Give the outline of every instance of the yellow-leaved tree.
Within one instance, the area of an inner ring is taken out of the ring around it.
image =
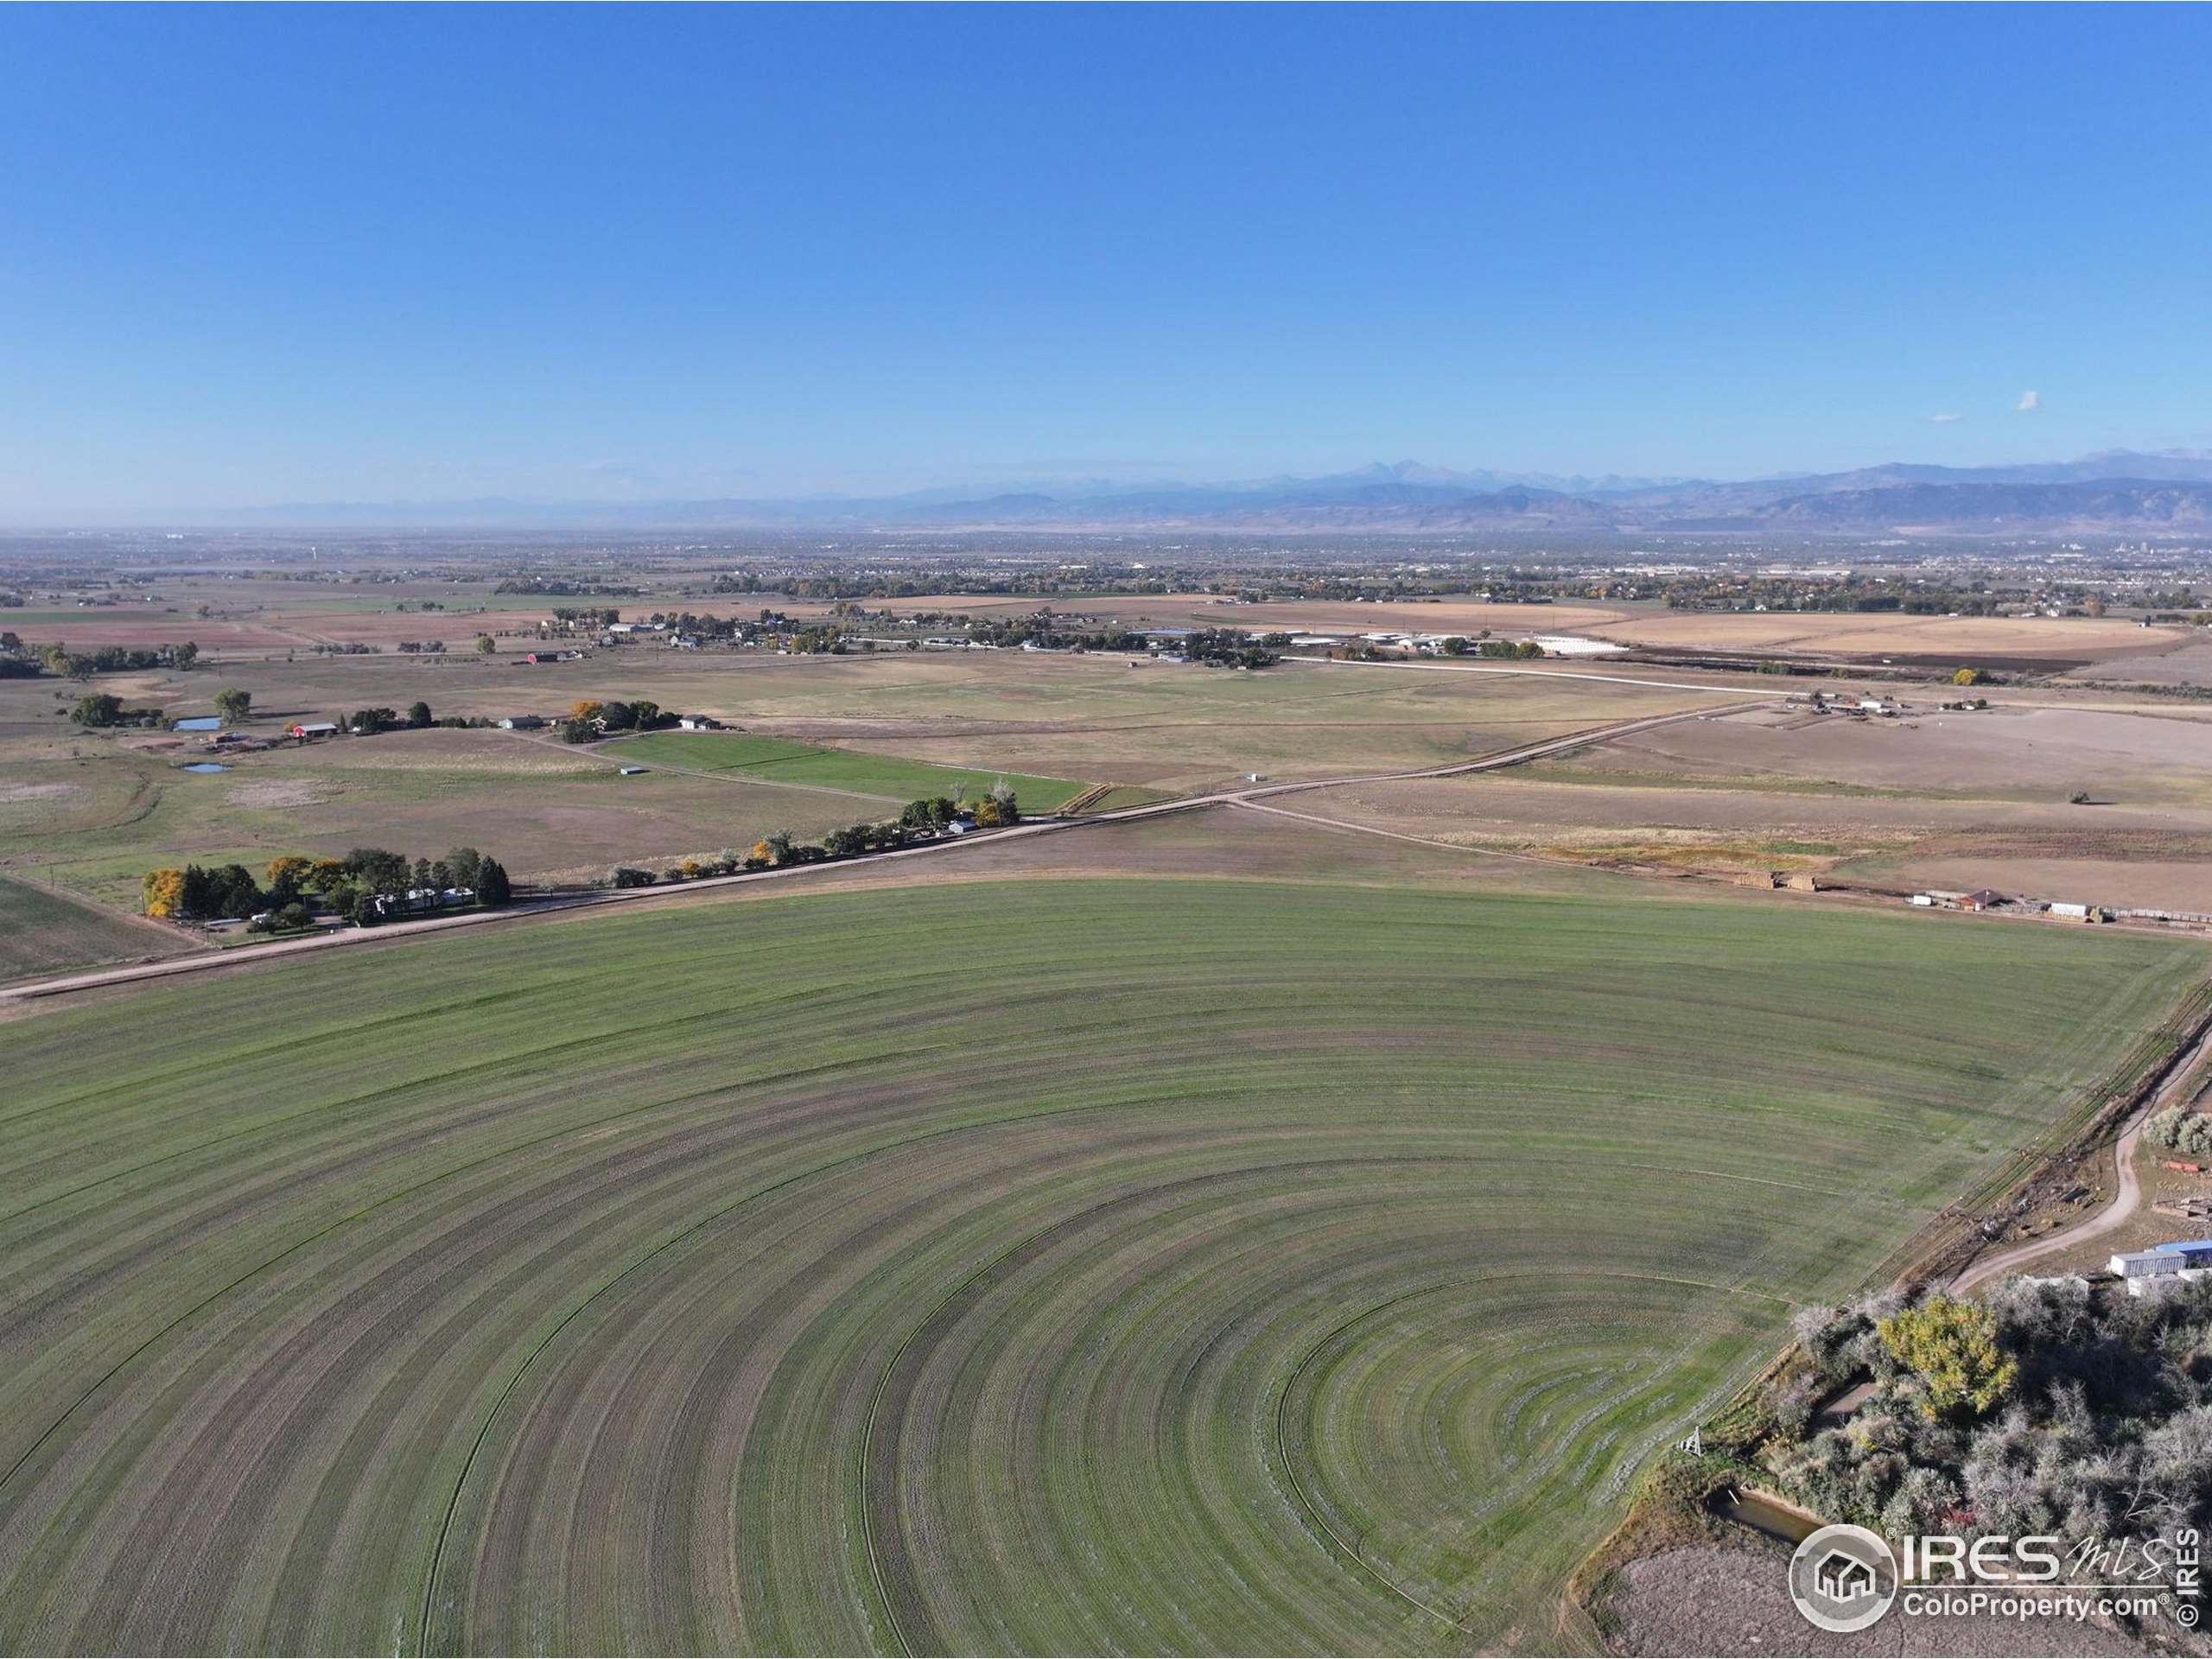
[[[174,918],[180,912],[183,891],[183,870],[176,868],[165,868],[149,872],[143,879],[143,890],[145,912],[149,918]]]
[[[1992,1409],[2011,1389],[2018,1376],[2018,1361],[2001,1350],[1994,1312],[1980,1304],[1938,1294],[1878,1322],[1877,1333],[1892,1357],[1918,1376],[1924,1386],[1923,1407],[1932,1419],[1959,1414],[1980,1415]]]

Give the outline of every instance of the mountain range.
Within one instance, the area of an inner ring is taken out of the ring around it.
[[[1252,531],[1363,533],[1518,532],[1599,536],[1663,531],[1727,536],[1967,537],[2131,534],[2188,537],[2212,535],[2212,452],[2109,452],[2069,461],[1967,468],[1902,463],[1845,472],[1737,480],[1560,476],[1445,469],[1405,461],[1314,478],[1281,477],[1233,483],[1079,484],[972,492],[940,488],[893,496],[531,502],[500,498],[412,504],[321,503],[194,518],[232,524],[670,526],[836,530]]]

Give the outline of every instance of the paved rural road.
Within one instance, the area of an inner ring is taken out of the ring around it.
[[[2149,1118],[2173,1103],[2193,1077],[2196,1064],[2212,1045],[2211,1027],[2190,1048],[2170,1063],[2167,1075],[2148,1100],[2128,1119],[2114,1147],[2118,1180],[2113,1199],[2098,1215],[2050,1236],[2017,1246],[1969,1265],[1954,1281],[1954,1290],[1961,1293],[2045,1258],[2064,1252],[2118,1230],[2133,1217],[2140,1205],[2141,1192],[2133,1161],[2144,1127]]]
[[[0,1006],[73,992],[259,963],[279,957],[407,939],[429,934],[752,883],[797,880],[860,864],[873,866],[895,860],[953,854],[964,848],[1221,806],[1257,805],[1269,798],[1348,785],[1462,775],[1519,765],[1554,753],[1682,721],[1713,717],[1713,710],[1694,710],[1651,716],[1567,734],[1466,761],[1436,766],[1256,785],[1069,819],[1039,819],[963,838],[939,840],[868,856],[705,878],[680,885],[598,893],[518,904],[504,910],[391,924],[371,929],[345,929],[309,938],[241,946],[160,962],[0,987]],[[1311,822],[1411,840],[1417,837],[1315,817]]]

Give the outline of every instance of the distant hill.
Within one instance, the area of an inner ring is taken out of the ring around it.
[[[1116,486],[1087,480],[1056,486],[966,492],[944,487],[893,496],[524,503],[504,499],[409,504],[308,504],[189,518],[225,524],[712,526],[795,529],[1084,530],[1382,533],[1466,532],[1610,534],[1669,530],[1719,535],[1971,536],[2099,533],[2180,536],[2212,532],[2212,454],[2111,452],[2069,461],[1967,469],[1904,462],[1847,472],[1731,481],[1458,472],[1407,461],[1311,478],[1282,476],[1244,482]]]

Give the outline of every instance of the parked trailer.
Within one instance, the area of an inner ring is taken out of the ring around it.
[[[2195,1174],[2205,1173],[2203,1165],[2198,1162],[2173,1160],[2164,1160],[2160,1166],[2166,1170]]]

